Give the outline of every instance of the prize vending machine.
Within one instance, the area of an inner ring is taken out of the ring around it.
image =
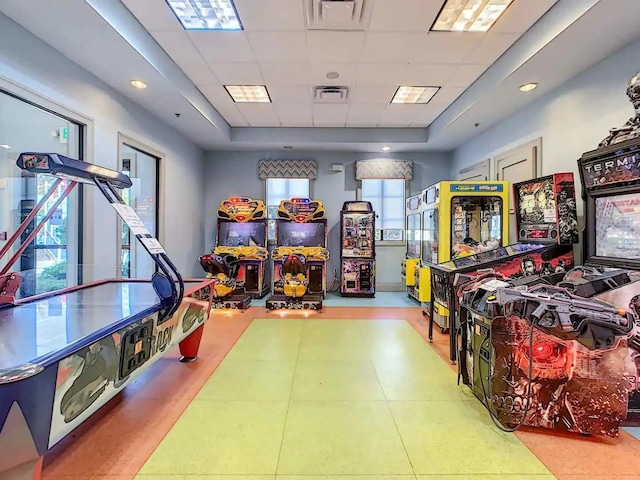
[[[419,289],[416,283],[416,274],[421,262],[421,244],[422,224],[421,209],[423,204],[422,199],[422,193],[408,198],[406,204],[406,232],[407,246],[406,255],[401,264],[401,271],[402,279],[409,297],[413,298],[419,302],[420,301],[418,293]]]
[[[341,213],[341,296],[375,297],[375,213],[370,202],[360,201],[349,201],[344,203]]]

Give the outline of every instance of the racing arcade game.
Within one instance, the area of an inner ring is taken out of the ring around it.
[[[375,297],[375,213],[370,202],[360,201],[349,201],[344,203],[341,213],[341,296],[360,297]]]
[[[408,198],[406,202],[406,255],[401,264],[401,274],[408,296],[420,302],[419,291],[426,291],[427,288],[423,281],[423,288],[420,288],[420,278],[417,278],[416,273],[421,263],[421,248],[422,218],[421,214],[423,202],[422,193]],[[427,276],[422,277],[428,280]]]
[[[458,291],[459,285],[475,276],[498,274],[506,278],[517,278],[520,284],[535,282],[539,276],[557,274],[561,277],[565,271],[573,267],[573,244],[578,242],[577,217],[575,197],[575,187],[572,173],[561,173],[515,184],[513,188],[516,217],[517,243],[478,254],[455,258],[447,262],[432,266],[433,311],[430,320],[430,339],[432,339],[433,323],[437,323],[443,312],[454,317],[455,327],[450,329],[450,360],[455,363],[457,354],[457,340],[462,320],[458,316],[460,296]]]
[[[268,268],[267,229],[266,208],[263,201],[242,197],[233,197],[221,202],[218,208],[218,217],[216,246],[212,253],[199,257],[200,263],[209,278],[214,279],[214,291],[213,308],[244,310],[250,306],[252,298],[262,298],[269,290],[269,284],[265,280]]]
[[[291,309],[321,310],[326,289],[326,272],[329,255],[327,248],[327,228],[326,211],[321,201],[304,198],[294,198],[280,202],[277,212],[276,229],[276,245],[271,254],[273,262],[273,295],[267,299],[266,306],[268,310]]]

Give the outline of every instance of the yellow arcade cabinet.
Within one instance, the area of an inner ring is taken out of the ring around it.
[[[413,298],[419,302],[418,291],[416,287],[416,272],[421,260],[421,247],[422,219],[421,212],[423,203],[421,193],[408,198],[406,202],[406,254],[401,264],[401,271],[402,279],[409,297]]]
[[[422,231],[422,265],[416,270],[416,275],[423,314],[428,315],[430,310],[431,294],[431,278],[429,265],[436,264],[501,247],[508,239],[509,232],[508,217],[509,200],[508,181],[443,181],[423,190]],[[449,312],[439,304],[434,306],[434,320],[444,332],[448,327]]]
[[[329,254],[327,248],[327,224],[325,207],[321,201],[304,198],[294,198],[281,201],[277,211],[276,232],[276,245],[271,254],[273,262],[273,295],[265,302],[268,310],[291,309],[321,310],[326,289],[326,273]]]

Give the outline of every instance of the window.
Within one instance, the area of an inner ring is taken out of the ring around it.
[[[405,179],[365,179],[361,181],[361,200],[371,202],[373,208],[377,215],[376,222],[376,240],[381,241],[400,242],[404,240],[405,217]]]
[[[0,90],[0,247],[4,246],[7,240],[40,201],[55,181],[53,177],[33,174],[19,169],[15,164],[17,157],[21,152],[36,151],[61,154],[73,158],[82,159],[82,126]],[[20,272],[24,278],[17,295],[23,298],[75,285],[81,283],[81,247],[82,237],[80,200],[82,188],[79,184],[53,214],[19,259],[11,267],[11,271]],[[63,191],[64,181],[21,237],[25,240],[31,230]],[[7,256],[0,260],[0,267],[10,258],[15,250],[11,250]]]
[[[276,213],[279,205],[282,200],[287,200],[293,198],[309,198],[310,194],[310,180],[307,178],[266,178],[266,202],[268,215],[268,241],[275,241]]]

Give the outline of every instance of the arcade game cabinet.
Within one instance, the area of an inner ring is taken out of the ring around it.
[[[273,295],[265,301],[268,310],[285,309],[300,309],[321,310],[326,288],[326,272],[329,255],[327,248],[327,227],[326,212],[321,201],[304,198],[294,198],[281,201],[277,211],[276,232],[276,245],[271,255],[273,262]]]
[[[217,245],[211,254],[200,256],[199,260],[208,277],[214,279],[214,291],[213,308],[237,309],[243,310],[249,307],[252,298],[262,298],[269,290],[269,286],[265,279],[268,270],[267,229],[266,207],[263,201],[242,197],[233,197],[221,202],[218,208]]]
[[[422,263],[417,269],[416,278],[420,280],[418,292],[424,314],[430,316],[444,332],[449,328],[449,315],[447,310],[438,304],[433,310],[431,268],[436,264],[482,252],[491,251],[503,245],[503,239],[508,238],[508,216],[506,212],[508,205],[508,182],[488,181],[480,182],[466,181],[454,182],[448,181],[438,183],[424,190],[423,197]]]
[[[22,153],[17,162],[18,168],[36,175],[53,175],[57,179],[0,251],[0,479],[40,479],[44,455],[85,421],[175,345],[179,345],[183,363],[196,360],[205,322],[208,318],[211,304],[211,280],[184,280],[157,239],[153,238],[134,210],[123,202],[118,190],[132,187],[131,179],[122,173],[52,153]],[[153,260],[158,269],[151,279],[107,279],[18,300],[16,296],[22,279],[21,273],[9,271],[78,182],[96,185]],[[25,239],[23,235],[28,228],[30,232]],[[16,244],[16,250],[7,255]]]
[[[478,254],[455,258],[449,261],[431,267],[433,300],[430,322],[430,339],[434,322],[441,326],[449,323],[451,315],[455,321],[454,327],[450,329],[450,360],[456,361],[458,328],[461,324],[457,315],[459,303],[458,286],[463,281],[468,281],[471,277],[491,273],[498,273],[505,278],[519,278],[521,283],[533,281],[540,276],[555,274],[560,274],[573,267],[573,244],[578,242],[577,215],[575,197],[575,187],[572,173],[562,173],[519,183],[513,185],[516,219],[517,243]],[[446,315],[444,323],[437,321]]]
[[[360,201],[349,201],[344,203],[341,213],[341,296],[362,297],[375,297],[375,213],[370,202]]]
[[[422,218],[421,212],[423,203],[422,198],[422,193],[408,198],[406,204],[406,255],[401,264],[401,274],[408,296],[420,302],[418,293],[421,289],[416,284],[416,272],[421,262],[421,250]]]

